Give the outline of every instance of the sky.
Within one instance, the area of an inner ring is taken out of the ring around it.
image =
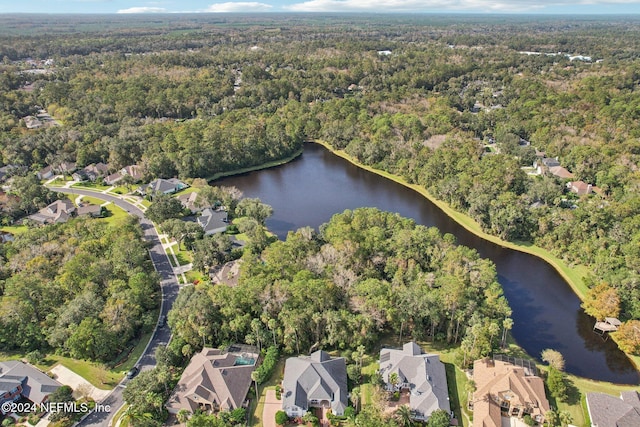
[[[557,14],[591,14],[595,15],[610,14],[640,14],[640,0],[267,0],[243,1],[187,0],[29,0],[25,1],[7,0],[0,0],[0,14],[9,13],[191,13],[245,13],[322,12],[399,13],[494,13]]]

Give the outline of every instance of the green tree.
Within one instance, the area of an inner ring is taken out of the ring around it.
[[[401,405],[394,413],[399,426],[402,427],[410,427],[414,425],[412,418],[411,408],[407,405]]]
[[[431,413],[427,422],[427,427],[448,427],[450,423],[450,417],[449,413],[445,410],[441,409],[437,409]]]
[[[547,380],[547,385],[553,397],[561,401],[566,401],[568,397],[567,392],[567,387],[564,376],[561,371],[558,370],[554,367],[550,365]]]
[[[145,216],[154,222],[160,224],[172,218],[178,218],[182,216],[183,208],[180,202],[176,199],[168,195],[158,195],[153,198],[153,201],[145,213]]]

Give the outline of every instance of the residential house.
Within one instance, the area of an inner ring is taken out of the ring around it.
[[[34,367],[20,361],[12,360],[8,361],[0,362],[0,407],[4,402],[11,401],[16,401],[20,399],[27,399],[33,403],[40,404],[46,401],[49,395],[63,385]],[[6,415],[1,409],[0,414]]]
[[[282,407],[289,417],[297,417],[302,416],[311,408],[330,408],[333,414],[339,416],[344,415],[344,411],[348,404],[348,398],[346,364],[344,358],[331,358],[328,353],[320,350],[315,352],[308,356],[291,357],[286,360],[284,373],[282,397]]]
[[[79,170],[72,174],[73,179],[77,181],[84,181],[88,180],[93,182],[97,180],[98,178],[106,176],[108,172],[108,166],[101,162],[95,164],[91,164],[80,170]]]
[[[567,183],[567,188],[571,191],[580,196],[584,195],[589,194],[592,192],[592,185],[586,183],[582,181],[572,181]]]
[[[74,172],[75,172],[77,168],[75,162],[68,162],[66,161],[61,163],[57,166],[54,169],[55,172],[64,175],[70,175]]]
[[[10,242],[14,240],[14,238],[13,234],[8,232],[2,231],[0,231],[0,243],[6,243]]]
[[[176,178],[172,178],[170,179],[157,179],[146,185],[141,186],[136,191],[142,195],[167,194],[172,194],[177,192],[183,189],[188,187],[188,185]]]
[[[524,360],[502,357],[498,355],[492,359],[482,359],[474,362],[473,379],[476,384],[476,390],[469,404],[473,409],[473,427],[502,427],[502,418],[510,418],[515,417],[521,419],[527,414],[531,416],[533,420],[540,424],[544,423],[544,415],[551,409],[545,393],[543,380],[537,376],[537,371],[534,364]]]
[[[450,408],[445,367],[436,354],[425,354],[415,342],[407,342],[401,350],[384,348],[380,353],[380,372],[385,383],[385,388],[389,391],[409,391],[409,405],[414,419],[421,421],[428,420],[432,412],[439,409],[443,409],[450,413]],[[393,385],[390,378],[393,374],[397,375],[398,383]]]
[[[190,192],[192,193],[183,194],[176,197],[176,199],[180,201],[184,208],[189,209],[193,213],[200,211],[202,208],[196,204],[198,196],[198,192]]]
[[[32,116],[24,116],[23,120],[27,129],[39,129],[43,127],[44,123],[36,117]]]
[[[86,216],[97,217],[101,216],[102,212],[102,207],[99,205],[85,203],[79,205],[76,212],[78,216]]]
[[[640,426],[640,397],[637,391],[629,391],[620,393],[620,399],[604,393],[587,393],[586,399],[587,407],[592,426],[597,427],[631,427]]]
[[[38,211],[38,212],[27,217],[30,220],[43,225],[48,224],[62,223],[67,222],[75,211],[75,207],[71,201],[67,199],[57,200],[46,207]]]
[[[120,170],[120,171],[123,175],[127,175],[131,177],[134,183],[135,182],[140,182],[144,177],[144,171],[142,166],[138,165],[130,165],[125,167]]]
[[[198,224],[202,227],[205,235],[209,235],[217,233],[222,233],[227,229],[228,225],[228,221],[227,212],[223,210],[215,210],[212,208],[205,208],[197,219]]]
[[[114,185],[120,181],[124,178],[124,177],[123,173],[117,172],[106,176],[104,179],[105,184],[110,186]]]
[[[561,166],[556,166],[548,168],[548,172],[552,175],[557,177],[561,179],[570,179],[574,178],[574,175],[569,171],[563,167]]]
[[[5,165],[7,166],[0,167],[0,182],[2,182],[6,181],[7,177],[13,173],[18,167],[14,165]]]
[[[54,176],[53,166],[46,166],[46,167],[42,169],[36,173],[37,178],[41,180],[48,179]]]
[[[107,185],[113,185],[117,183],[123,179],[127,176],[130,176],[132,178],[132,182],[137,182],[141,181],[144,175],[142,171],[142,167],[137,165],[130,165],[126,166],[115,173],[110,175],[106,176],[104,180]]]
[[[534,169],[535,167],[537,175],[542,175],[549,174],[557,177],[563,179],[570,179],[574,177],[574,175],[566,169],[560,165],[560,163],[557,158],[540,157],[539,153],[540,154],[544,155],[544,153],[538,152],[536,151],[537,160],[533,164]]]
[[[183,373],[177,385],[165,406],[170,413],[177,414],[182,408],[194,413],[199,410],[210,413],[221,411],[230,411],[244,406],[246,396],[252,382],[251,375],[255,368],[258,357],[257,349],[250,346],[234,345],[225,350],[205,348],[199,353],[193,356],[189,364]]]

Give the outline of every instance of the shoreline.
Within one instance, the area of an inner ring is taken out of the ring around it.
[[[321,145],[334,154],[348,161],[354,165],[400,184],[415,191],[427,199],[439,208],[449,217],[468,231],[481,238],[502,247],[515,250],[532,255],[537,256],[553,266],[556,270],[570,286],[574,292],[582,301],[584,297],[583,293],[586,288],[582,278],[572,277],[570,273],[576,273],[574,270],[548,251],[534,245],[526,246],[503,240],[496,236],[491,235],[481,230],[475,221],[467,215],[461,212],[455,210],[446,203],[436,198],[432,195],[423,187],[417,184],[408,183],[404,178],[360,163],[342,150],[336,150],[327,143],[320,141],[310,141]]]
[[[437,199],[423,187],[417,184],[408,183],[404,178],[360,163],[343,150],[336,150],[327,143],[319,140],[310,140],[309,142],[321,145],[332,153],[346,160],[355,166],[391,180],[413,190],[430,201],[440,209],[449,217],[468,231],[481,238],[499,246],[535,256],[545,261],[555,269],[570,287],[582,302],[588,289],[582,277],[588,272],[587,266],[570,267],[563,261],[548,251],[532,244],[525,246],[521,244],[505,241],[496,236],[491,235],[481,230],[480,226],[469,216],[455,210],[446,203]],[[631,362],[635,369],[640,372],[640,356],[624,353]],[[614,336],[609,335],[612,340],[617,343]]]
[[[204,178],[209,184],[216,180],[222,178],[260,170],[266,169],[283,165],[290,162],[298,157],[303,154],[304,148],[304,142],[303,146],[292,154],[282,159],[278,160],[274,160],[269,162],[254,166],[247,167],[225,172],[219,172],[213,175]]]

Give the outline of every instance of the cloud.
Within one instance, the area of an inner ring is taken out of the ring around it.
[[[168,11],[164,8],[158,7],[130,7],[132,8],[118,10],[117,13],[122,14],[126,14],[147,13],[165,13]]]
[[[206,10],[206,12],[222,13],[239,12],[247,12],[251,13],[256,12],[263,12],[271,10],[272,6],[268,4],[256,2],[226,2],[224,3],[216,3],[209,6]]]
[[[297,12],[419,12],[448,11],[505,12],[521,12],[532,11],[551,6],[584,4],[586,2],[614,2],[637,1],[635,0],[560,0],[542,4],[539,0],[310,0],[285,6],[287,10]]]

